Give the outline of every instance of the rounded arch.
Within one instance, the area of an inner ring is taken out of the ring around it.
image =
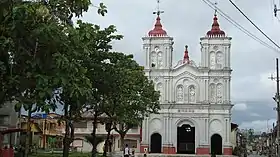
[[[217,118],[214,118],[209,121],[209,125],[214,121],[219,121],[222,125],[222,121],[221,120]]]
[[[161,153],[162,145],[162,137],[160,133],[154,132],[155,133],[151,134],[150,141],[150,153]]]
[[[193,78],[189,77],[183,77],[179,79],[175,82],[176,87],[178,84],[183,84],[184,80],[189,80],[189,81],[194,83],[191,83],[196,85],[194,86],[199,86],[198,82]],[[181,83],[178,82],[182,81],[181,82]]]
[[[221,120],[217,118],[213,118],[215,119],[211,119],[209,122],[209,130],[212,132],[209,134],[218,133],[222,133],[223,129],[223,124]]]
[[[214,133],[211,137],[211,154],[216,155],[222,155],[223,150],[222,143],[223,143],[222,136],[220,134],[216,133]]]
[[[193,85],[195,89],[195,94],[196,92],[195,99],[198,100],[199,100],[200,91],[200,87],[198,82],[194,79],[190,77],[183,77],[179,79],[175,82],[176,92],[174,92],[174,96],[176,99],[177,89],[179,85],[183,85],[181,86],[185,85],[189,86]],[[184,80],[188,80],[188,83],[184,83],[187,82]]]
[[[198,124],[197,123],[194,119],[188,118],[182,118],[184,119],[180,119],[175,122],[176,126],[179,127],[183,125],[184,124],[188,124],[192,127],[198,128]]]

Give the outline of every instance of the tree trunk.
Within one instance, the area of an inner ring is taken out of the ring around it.
[[[92,139],[92,143],[93,141],[92,146],[92,153],[91,157],[96,157],[96,150],[97,152],[96,148],[97,146],[96,139],[96,134],[97,124],[97,120],[98,116],[96,112],[94,115],[93,124]]]
[[[31,110],[33,109],[29,109],[28,111],[28,115],[26,127],[27,127],[26,130],[25,145],[25,155],[23,156],[27,157],[28,157],[28,156],[30,149],[30,145],[31,131],[31,112],[32,114]]]
[[[125,134],[120,134],[120,141],[121,151],[125,150],[124,149],[124,140]]]
[[[108,131],[107,129],[107,137],[105,141],[105,145],[104,143],[105,148],[103,152],[103,156],[106,157],[107,156],[108,148],[108,144],[109,142],[111,129],[109,129]],[[109,127],[111,128],[111,126]]]
[[[68,115],[68,105],[65,104],[64,112],[65,124],[65,135],[63,141],[63,157],[67,157],[69,156],[70,140],[69,142],[70,130],[70,121],[67,119]]]

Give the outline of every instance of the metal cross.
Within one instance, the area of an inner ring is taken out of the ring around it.
[[[217,15],[217,7],[218,3],[216,2],[214,3],[215,7],[215,11],[214,15]]]
[[[164,13],[164,11],[161,11],[160,8],[160,0],[157,0],[157,11],[154,11],[153,14],[157,14],[158,16],[162,13]]]
[[[270,77],[267,78],[271,80],[272,80],[272,81],[276,79],[277,78],[273,76],[273,75],[272,73]]]

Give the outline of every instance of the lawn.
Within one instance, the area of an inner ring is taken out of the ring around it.
[[[31,155],[28,156],[31,157],[62,157],[62,153],[39,153],[35,154],[35,153]],[[92,155],[89,153],[71,153],[70,152],[69,157],[89,157]]]

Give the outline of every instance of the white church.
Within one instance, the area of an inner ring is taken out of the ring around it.
[[[146,58],[145,69],[146,76],[155,83],[155,87],[161,94],[160,101],[162,108],[159,114],[151,115],[144,120],[142,126],[142,137],[140,149],[142,153],[187,154],[198,154],[200,155],[214,153],[218,155],[232,155],[232,147],[230,142],[231,122],[231,109],[233,106],[230,99],[231,73],[232,72],[230,58],[231,37],[229,37],[220,29],[216,12],[214,16],[212,27],[204,36],[200,38],[201,52],[201,60],[199,65],[189,59],[187,45],[183,60],[181,60],[174,66],[173,61],[173,37],[169,36],[162,26],[160,16],[160,12],[158,12],[154,29],[150,31],[146,37],[143,37],[143,49]]]

